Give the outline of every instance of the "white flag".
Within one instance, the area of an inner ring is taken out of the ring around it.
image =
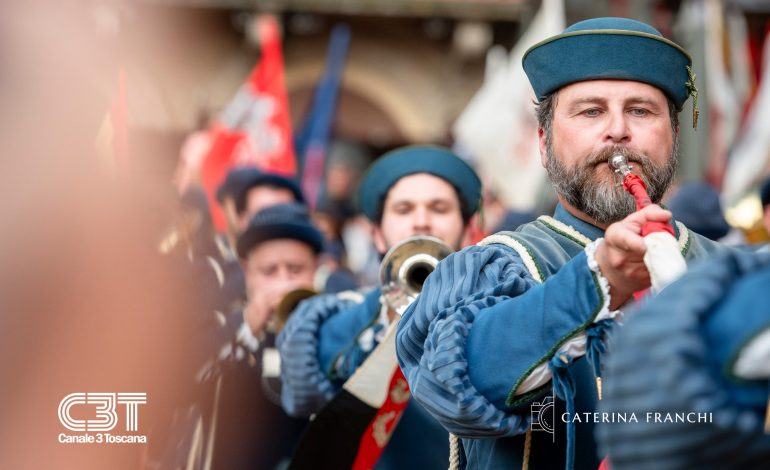
[[[561,33],[565,27],[565,20],[563,0],[543,0],[541,8],[508,56],[505,66],[498,66],[494,63],[500,59],[493,50],[487,57],[493,64],[488,64],[485,82],[456,121],[453,130],[457,149],[460,153],[467,154],[473,159],[484,180],[511,209],[532,210],[535,206],[542,186],[546,179],[546,174],[540,162],[537,132],[537,122],[534,112],[535,95],[521,64],[523,56],[527,49],[543,39]]]
[[[724,202],[726,207],[732,206],[743,196],[761,182],[767,171],[770,160],[770,115],[770,81],[767,77],[770,72],[770,35],[765,40],[764,49],[762,79],[758,88],[757,93],[748,116],[743,135],[738,139],[731,155],[724,182],[723,193]]]

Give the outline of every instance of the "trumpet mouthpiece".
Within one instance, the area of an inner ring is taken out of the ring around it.
[[[621,154],[616,154],[610,157],[608,164],[614,170],[620,170],[628,164],[627,158]]]
[[[609,167],[615,171],[619,175],[625,176],[631,172],[632,167],[628,163],[627,157],[623,155],[618,153],[610,157],[608,163]]]

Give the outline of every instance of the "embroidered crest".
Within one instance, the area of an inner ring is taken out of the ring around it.
[[[404,379],[398,379],[390,391],[390,397],[393,403],[398,405],[405,402],[410,398],[410,394],[408,386]]]
[[[374,421],[372,435],[378,447],[383,448],[388,442],[392,433],[396,426],[391,426],[388,430],[388,424],[394,420],[396,416],[396,411],[391,411],[378,416]]]

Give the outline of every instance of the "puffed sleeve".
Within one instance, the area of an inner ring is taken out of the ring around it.
[[[770,461],[770,436],[763,431],[763,420],[767,411],[770,379],[770,314],[768,290],[770,283],[770,256],[747,253],[725,253],[693,269],[629,317],[625,326],[613,336],[607,365],[605,396],[598,411],[625,417],[623,421],[599,424],[596,437],[610,457],[612,469],[656,468],[661,469],[715,468],[767,468]]]
[[[608,306],[607,288],[601,285],[595,271],[590,268],[586,252],[581,252],[542,283],[534,280],[517,253],[502,244],[467,248],[446,258],[428,278],[420,297],[407,311],[399,324],[397,350],[400,365],[406,376],[413,396],[449,431],[463,437],[499,437],[524,433],[529,425],[529,403],[543,392],[550,379],[549,362],[559,352],[574,356],[585,353],[585,331]],[[568,347],[576,336],[582,336],[582,350]]]
[[[361,304],[364,297],[344,294],[320,295],[302,302],[292,314],[276,340],[281,359],[281,374],[282,386],[281,399],[284,410],[292,416],[306,417],[320,410],[337,392],[338,386],[330,381],[319,357],[320,340],[319,336],[321,329],[325,322],[340,313],[352,309]]]

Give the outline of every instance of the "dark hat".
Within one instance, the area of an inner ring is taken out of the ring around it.
[[[760,196],[761,202],[763,207],[767,207],[770,203],[770,178],[765,179],[760,188]]]
[[[667,206],[672,212],[674,219],[681,221],[690,229],[712,240],[717,240],[725,236],[731,228],[724,218],[718,192],[711,186],[703,182],[690,182],[682,184]]]
[[[244,232],[237,238],[237,251],[240,258],[246,258],[250,250],[265,241],[277,239],[294,239],[305,243],[311,247],[315,253],[319,253],[323,250],[324,241],[323,236],[311,221],[306,206],[296,203],[279,204],[265,208],[253,216]]]
[[[235,200],[235,195],[239,194],[244,191],[244,189],[251,179],[262,173],[255,167],[241,167],[239,168],[234,168],[228,172],[223,183],[217,188],[216,195],[217,200],[220,204],[224,202],[225,198],[231,197]]]
[[[448,149],[436,146],[409,146],[397,149],[383,155],[372,164],[361,182],[359,193],[359,203],[362,211],[370,220],[375,221],[380,215],[378,211],[390,188],[400,179],[406,176],[418,173],[427,173],[444,179],[456,189],[461,199],[465,202],[463,216],[466,220],[479,209],[481,194],[481,181],[473,169],[464,161]]]
[[[624,18],[605,17],[581,21],[569,27],[562,33],[538,43],[526,51],[521,62],[539,101],[564,86],[580,81],[608,79],[632,80],[646,83],[661,89],[675,104],[680,111],[694,87],[694,76],[689,72],[692,62],[688,53],[680,46],[665,38],[654,28],[642,22]]]
[[[216,196],[218,201],[222,203],[226,197],[232,197],[235,203],[235,209],[239,215],[246,209],[247,194],[249,189],[259,186],[273,186],[286,189],[292,192],[296,202],[304,204],[305,200],[299,187],[294,181],[286,177],[276,173],[264,172],[254,167],[242,167],[231,170],[227,175],[224,181],[217,191]]]

